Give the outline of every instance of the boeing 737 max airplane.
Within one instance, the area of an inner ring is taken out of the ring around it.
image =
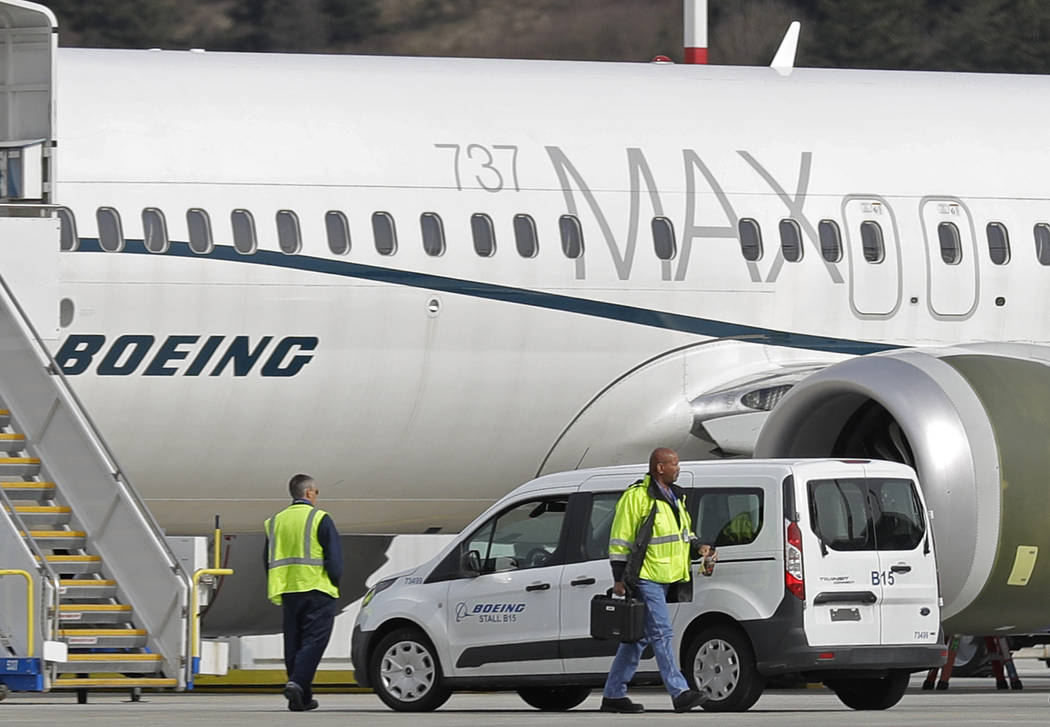
[[[54,22],[32,3],[5,1],[0,97],[6,226],[42,209],[61,220],[60,246],[39,246],[2,270],[149,507],[169,533],[205,532],[217,512],[230,532],[253,533],[285,501],[284,482],[299,469],[316,476],[324,505],[345,533],[455,532],[509,488],[542,472],[644,460],[654,444],[675,447],[685,459],[731,455],[876,457],[914,464],[933,512],[947,628],[959,632],[1032,631],[1049,623],[1050,566],[1038,559],[1025,587],[1006,584],[1020,546],[1050,549],[1050,446],[1050,202],[1044,181],[1050,168],[1050,78],[1022,76],[629,64],[61,49],[17,28]]]

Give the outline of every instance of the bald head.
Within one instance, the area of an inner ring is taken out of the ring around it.
[[[649,473],[652,478],[667,485],[672,484],[677,480],[679,469],[679,458],[676,452],[669,448],[657,448],[651,453],[649,463]]]

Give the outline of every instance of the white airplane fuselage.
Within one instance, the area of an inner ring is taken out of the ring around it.
[[[694,66],[60,49],[56,64],[57,152],[53,199],[76,217],[76,243],[58,256],[62,323],[37,319],[66,373],[149,507],[169,533],[208,532],[215,513],[232,532],[254,532],[286,499],[285,482],[297,470],[316,476],[323,503],[346,533],[455,532],[495,498],[540,472],[643,460],[654,445],[675,446],[686,459],[721,453],[697,433],[693,401],[744,381],[823,368],[865,353],[988,342],[1047,344],[1050,242],[1036,226],[1050,221],[1050,200],[1041,183],[1050,160],[1041,112],[1050,84],[1045,77]],[[163,212],[170,245],[165,253],[146,250],[143,210]],[[235,249],[231,214],[250,212],[258,249],[245,255]],[[96,216],[102,207],[119,214],[121,249],[105,252]],[[728,436],[749,452],[767,414],[753,409]],[[206,212],[214,247],[193,251],[187,215],[189,209]],[[445,248],[436,256],[424,249],[422,215],[439,216]],[[326,214],[345,214],[351,249],[333,253]],[[282,250],[276,219],[298,219],[302,247]],[[570,257],[563,245],[566,215],[579,221],[584,253]],[[396,252],[377,250],[376,213],[396,226]],[[674,250],[656,250],[654,217],[673,226]],[[1007,258],[989,249],[989,223],[1009,234]],[[474,214],[491,219],[496,250],[486,253]],[[521,238],[528,214],[535,226],[536,255]],[[839,231],[841,253],[821,240],[829,222]],[[746,239],[743,227],[761,229],[761,252]],[[791,228],[800,237],[801,259],[790,243]],[[881,246],[863,232],[881,231]],[[944,243],[945,224],[958,234]]]

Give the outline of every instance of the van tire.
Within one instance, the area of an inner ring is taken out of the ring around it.
[[[376,693],[388,707],[401,712],[421,712],[435,710],[447,701],[452,691],[444,686],[440,663],[433,645],[418,628],[406,627],[394,630],[381,639],[372,655],[369,668],[372,684]]]
[[[875,679],[867,678],[842,678],[825,680],[825,685],[832,689],[845,705],[856,710],[882,710],[890,708],[899,702],[907,689],[910,679],[910,671],[902,669],[893,669],[887,676]]]
[[[577,706],[587,699],[591,691],[591,687],[571,686],[564,687],[535,687],[521,688],[516,691],[524,701],[531,706],[542,711],[567,711]]]
[[[757,670],[753,648],[744,632],[731,624],[715,624],[699,631],[690,642],[685,654],[683,669],[690,687],[704,694],[710,699],[702,705],[704,710],[716,712],[740,712],[748,710],[760,697],[765,685],[765,679]]]

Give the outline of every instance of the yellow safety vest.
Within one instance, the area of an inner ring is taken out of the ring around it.
[[[268,598],[279,606],[282,602],[282,594],[317,590],[338,599],[340,593],[324,569],[323,550],[317,536],[321,521],[327,513],[319,508],[300,503],[291,505],[272,518],[266,520],[264,525],[268,540],[267,564],[268,570]]]
[[[640,579],[663,583],[671,583],[691,580],[690,559],[690,544],[692,536],[691,519],[685,507],[684,497],[678,497],[679,522],[670,504],[664,497],[652,498],[648,491],[651,484],[650,476],[646,475],[642,481],[629,487],[619,499],[610,533],[609,556],[612,561],[627,561],[639,527],[648,516],[655,501],[657,508],[652,534],[639,575]],[[652,482],[653,487],[660,486]]]

